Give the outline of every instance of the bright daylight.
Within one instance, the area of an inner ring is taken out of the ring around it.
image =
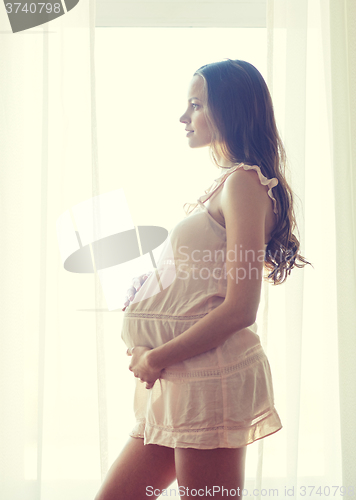
[[[316,500],[356,497],[354,420],[356,376],[354,360],[356,316],[355,250],[355,149],[352,143],[356,112],[354,104],[355,6],[346,0],[196,2],[118,2],[83,0],[71,6],[66,2],[42,13],[6,6],[0,13],[0,168],[2,284],[0,343],[0,499],[13,500],[141,500],[149,498],[281,499]]]

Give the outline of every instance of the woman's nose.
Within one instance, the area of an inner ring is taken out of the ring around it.
[[[179,119],[180,122],[183,123],[187,123],[188,121],[188,120],[185,114],[183,114]]]

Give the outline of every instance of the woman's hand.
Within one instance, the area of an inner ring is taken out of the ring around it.
[[[152,272],[146,273],[138,277],[133,278],[132,282],[132,286],[127,290],[124,305],[122,311],[125,311],[126,307],[134,300],[135,295],[139,290],[142,286],[146,280],[152,273],[154,271],[150,271]]]
[[[127,349],[127,355],[132,356],[131,362],[129,366],[129,370],[133,372],[135,377],[139,378],[142,382],[146,382],[146,389],[151,389],[156,381],[160,377],[162,370],[158,370],[152,367],[149,362],[148,357],[148,352],[153,349],[143,346],[135,346],[135,347]]]

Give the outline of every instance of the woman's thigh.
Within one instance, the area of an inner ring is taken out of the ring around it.
[[[214,498],[214,500],[232,498],[238,499],[242,494],[242,490],[244,485],[246,446],[241,448],[221,448],[205,450],[189,448],[175,448],[175,462],[178,485],[182,495],[188,497],[192,488],[198,492],[193,492],[197,498],[203,499]]]
[[[143,445],[143,438],[134,438],[130,437],[124,448],[109,470],[94,500],[117,500],[121,499],[130,500],[140,500],[158,497],[160,494],[153,494],[154,490],[162,490],[167,488],[176,478],[174,456],[174,449],[163,446],[153,444]]]

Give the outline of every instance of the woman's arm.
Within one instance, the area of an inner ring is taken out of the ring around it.
[[[198,355],[216,347],[223,343],[229,336],[238,331],[249,326],[255,322],[251,320],[247,320],[243,311],[233,311],[225,300],[223,303],[214,309],[183,333],[166,343],[147,352],[147,360],[150,367],[156,371],[185,360],[186,359]]]
[[[162,345],[146,352],[147,364],[155,371],[159,370],[205,352],[222,344],[232,334],[253,324],[255,320],[260,300],[261,286],[265,248],[265,220],[271,199],[268,197],[266,187],[261,184],[255,171],[237,170],[227,178],[223,187],[221,198],[221,204],[225,220],[227,243],[226,268],[227,278],[227,291],[225,300],[222,304],[210,312],[182,334]]]

